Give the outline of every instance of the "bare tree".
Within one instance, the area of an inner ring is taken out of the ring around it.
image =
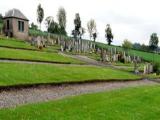
[[[44,16],[44,11],[42,7],[41,8],[41,4],[39,4],[37,8],[37,21],[40,25],[40,30],[41,28],[41,24],[43,20]]]
[[[90,39],[91,41],[91,37],[92,38],[94,33],[96,33],[96,23],[94,19],[91,19],[87,24],[87,26],[89,34]]]
[[[57,17],[59,25],[60,25],[60,27],[66,28],[66,12],[64,8],[62,7],[60,7],[58,11]]]
[[[53,22],[54,22],[54,18],[52,16],[48,16],[45,20],[45,24],[48,32],[48,29]]]

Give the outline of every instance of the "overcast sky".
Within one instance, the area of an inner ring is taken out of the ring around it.
[[[45,13],[45,18],[48,16],[53,16],[55,21],[57,21],[57,16],[56,18],[57,12],[59,7],[64,7],[67,13],[67,31],[70,36],[71,31],[74,27],[73,20],[75,16],[75,13],[79,13],[81,18],[83,28],[87,28],[87,20],[88,22],[91,18],[95,20],[97,24],[98,36],[98,37],[97,41],[106,43],[105,36],[104,38],[105,34],[104,29],[105,31],[106,24],[110,24],[114,35],[114,39],[113,44],[120,45],[124,39],[128,39],[134,43],[135,42],[143,43],[148,44],[150,35],[151,33],[156,32],[159,36],[160,34],[160,0],[0,0],[0,13],[4,14],[5,16],[5,12],[9,10],[9,9],[16,8],[22,11],[26,17],[30,20],[30,23],[33,22],[37,24],[36,17],[36,10],[39,3],[41,3]],[[86,33],[84,38],[88,38],[88,33]],[[45,27],[43,24],[43,29],[45,29]]]

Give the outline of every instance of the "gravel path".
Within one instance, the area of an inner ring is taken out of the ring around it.
[[[0,57],[0,62],[9,63],[18,63],[33,64],[47,64],[62,65],[66,65],[71,66],[82,65],[80,66],[85,65],[83,66],[90,65],[95,66],[108,67],[116,69],[122,69],[131,68],[133,67],[121,66],[117,66],[106,64],[103,63],[87,57],[88,56],[76,55],[70,55],[60,52],[58,53],[64,56],[70,57],[76,59],[77,59],[86,63],[87,64],[70,64],[66,62],[62,63],[64,62],[54,62],[40,61],[36,60],[38,61],[34,60],[36,61],[32,60],[20,60],[16,59],[18,60],[14,59],[1,59]]]
[[[132,68],[134,67],[122,66],[116,66],[108,64],[105,64],[101,62],[97,61],[86,56],[80,55],[70,55],[60,52],[58,53],[64,56],[69,57],[76,59],[77,59],[86,63],[89,65],[92,65],[104,67],[110,67],[116,69],[123,69],[128,68]]]
[[[32,64],[46,64],[59,65],[64,65],[68,66],[66,65],[71,66],[82,66],[82,65],[86,66],[86,64],[70,64],[60,63],[56,63],[52,62],[54,63],[50,62],[52,63],[48,62],[42,62],[38,61],[40,62],[33,61],[29,61],[25,60],[27,61],[15,60],[4,60],[0,59],[0,62],[3,63],[19,63]]]
[[[1,91],[0,94],[0,109],[4,108],[15,107],[19,105],[21,105],[31,103],[35,103],[39,102],[59,99],[63,98],[67,96],[80,95],[80,94],[93,93],[108,90],[118,89],[120,88],[137,86],[144,85],[148,85],[157,84],[157,83],[147,80],[141,80],[139,81],[135,81],[117,82],[104,82],[90,83],[76,84],[55,86],[51,85],[53,86],[46,85],[32,88],[27,88],[16,90],[11,90]]]
[[[93,59],[86,57],[88,56],[78,55],[71,55],[60,52],[58,53],[64,56],[69,57],[80,60],[81,61],[85,62],[91,65],[103,66],[107,66],[106,65]]]

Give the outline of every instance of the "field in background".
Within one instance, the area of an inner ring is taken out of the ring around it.
[[[141,51],[131,49],[131,50],[128,51],[129,54],[135,56],[133,55],[138,56],[142,58],[146,61],[152,62],[153,61],[159,63],[160,63],[160,55],[158,54],[152,53]],[[111,50],[109,49],[113,48],[117,48],[118,51],[124,51],[122,47],[114,46],[109,46],[106,44],[101,43],[97,43],[98,46],[103,48]]]

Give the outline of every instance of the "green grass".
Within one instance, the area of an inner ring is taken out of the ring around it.
[[[47,47],[42,49],[42,51],[49,52],[53,52],[58,53],[59,49],[60,51],[60,46],[58,45],[55,45],[51,46],[47,46]]]
[[[151,79],[160,79],[160,75],[156,75],[156,73],[151,73],[153,74],[144,75],[144,77]]]
[[[122,67],[126,70],[129,71],[133,72],[134,70],[134,63],[127,63],[115,62],[116,63],[111,63],[111,65]],[[139,63],[137,64],[138,66],[138,70],[142,72],[143,72],[145,63],[141,62],[143,63]]]
[[[34,46],[32,46],[28,43],[22,40],[18,40],[13,38],[8,38],[8,39],[4,37],[0,37],[0,44],[1,46],[5,46],[19,48],[23,48],[36,49]]]
[[[59,49],[60,51],[60,46],[58,45],[50,46],[46,46],[48,47],[41,49],[43,50],[40,50],[36,47],[35,46],[31,46],[31,44],[30,43],[23,40],[19,40],[14,38],[8,38],[0,36],[0,46],[4,46],[5,48],[5,46],[9,47],[20,48],[37,50],[41,51],[50,52],[58,52]]]
[[[137,56],[141,57],[145,60],[147,61],[151,61],[152,62],[153,61],[159,63],[160,63],[160,55],[153,53],[144,52],[135,50],[130,50],[129,53],[133,55],[135,54]]]
[[[63,56],[57,53],[42,52],[38,51],[21,50],[13,49],[5,48],[1,48],[0,46],[0,58],[10,58],[19,59],[34,60],[50,61],[53,62],[68,62],[73,63],[82,64],[84,63],[80,61],[75,59]]]
[[[1,120],[56,120],[159,120],[160,114],[160,94],[159,96],[160,90],[160,86],[158,85],[151,85],[153,86],[148,86],[129,88],[105,92],[91,94],[83,95],[72,97],[65,98],[65,99],[47,102],[34,104],[31,104],[14,108],[6,109],[2,109],[0,110],[0,114]]]
[[[0,63],[0,85],[4,86],[9,85],[23,84],[42,83],[52,83],[71,82],[77,81],[92,80],[109,80],[113,79],[122,80],[128,80],[128,79],[132,80],[136,79],[140,79],[140,77],[130,73],[122,71],[110,69],[111,68],[105,68],[90,66],[74,65],[76,66],[60,65],[52,65],[32,64],[28,64],[8,63]]]

